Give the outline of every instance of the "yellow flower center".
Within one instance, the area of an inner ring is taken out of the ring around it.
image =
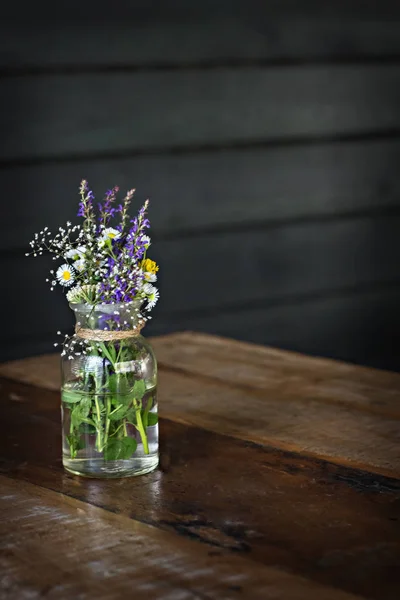
[[[109,238],[114,239],[116,236],[116,234],[112,232],[109,232],[108,235]]]
[[[66,281],[70,280],[71,276],[70,272],[68,271],[64,271],[62,277],[62,278]]]

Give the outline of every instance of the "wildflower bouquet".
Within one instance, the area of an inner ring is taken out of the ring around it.
[[[81,184],[78,216],[84,219],[82,224],[68,223],[53,237],[46,226],[30,243],[31,252],[26,255],[40,256],[46,251],[62,263],[56,270],[52,269],[48,280],[52,292],[57,284],[65,290],[67,299],[76,316],[75,335],[66,336],[62,344],[62,368],[63,462],[67,470],[81,475],[114,477],[140,474],[153,470],[158,462],[158,435],[156,394],[157,376],[156,361],[150,346],[139,333],[160,296],[155,284],[159,267],[147,255],[150,239],[146,232],[150,226],[147,216],[148,199],[132,219],[128,212],[135,189],[128,191],[121,204],[117,205],[118,186],[109,190],[96,210],[93,194],[85,180]]]

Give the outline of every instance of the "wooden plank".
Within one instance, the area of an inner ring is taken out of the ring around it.
[[[245,390],[257,390],[274,394],[282,394],[304,399],[311,398],[322,403],[334,404],[344,410],[353,409],[400,419],[400,407],[397,400],[400,389],[400,374],[366,368],[343,362],[307,356],[297,353],[194,332],[185,332],[152,339],[161,368],[197,375]],[[39,359],[35,357],[29,370],[34,371],[33,365],[39,363]],[[21,368],[25,361],[10,364]],[[44,386],[46,375],[42,377],[38,385]],[[52,389],[56,389],[55,382],[53,378]],[[52,360],[48,354],[46,360]]]
[[[73,220],[77,212],[78,186],[83,176],[93,185],[95,194],[99,196],[117,183],[123,192],[135,186],[137,190],[136,206],[148,196],[151,201],[150,217],[155,235],[160,237],[192,232],[243,223],[276,222],[287,219],[326,218],[384,208],[400,208],[400,186],[397,169],[400,152],[400,141],[386,141],[328,144],[301,147],[267,148],[199,153],[167,156],[149,156],[40,165],[0,170],[0,184],[4,197],[13,198],[23,209],[16,215],[12,203],[6,203],[3,209],[4,221],[11,224],[1,232],[0,249],[24,248],[34,232],[43,228],[44,213],[47,226],[55,229],[66,220]],[[57,197],[57,210],[53,209]]]
[[[52,599],[71,597],[85,599],[93,598],[100,599],[118,598],[133,593],[145,593],[147,598],[227,598],[238,592],[244,597],[265,599],[281,597],[296,600],[325,598],[331,600],[349,600],[357,598],[351,594],[321,586],[302,578],[268,567],[262,567],[243,558],[221,551],[212,553],[205,545],[185,540],[173,534],[159,531],[149,526],[25,482],[17,482],[2,476],[0,480],[0,498],[1,514],[0,527],[3,551],[0,561],[0,571],[3,575],[0,589],[3,600],[24,597],[37,598],[45,596]],[[27,539],[26,530],[32,533]]]
[[[306,16],[307,6],[303,1],[304,14],[296,15],[293,9],[289,12],[283,9],[277,14],[271,14],[270,6],[259,7],[257,17],[247,14],[245,19],[232,14],[232,8],[222,17],[215,13],[215,3],[211,15],[194,19],[189,16],[161,21],[157,14],[153,14],[151,20],[141,18],[139,13],[133,21],[128,23],[121,12],[119,21],[93,24],[88,28],[82,22],[73,24],[57,23],[50,27],[41,23],[29,28],[20,21],[12,27],[3,21],[0,31],[1,41],[0,68],[87,66],[92,67],[108,65],[139,66],[167,65],[176,66],[223,61],[286,60],[302,60],[349,57],[371,57],[399,54],[398,20],[394,19],[379,19],[379,13],[372,18],[361,18],[360,13],[344,14],[340,8],[335,16],[311,13]]]
[[[250,303],[242,308],[222,307],[218,310],[196,314],[187,314],[183,312],[166,316],[160,315],[146,327],[145,334],[157,335],[190,329],[277,347],[295,350],[307,354],[325,356],[383,369],[400,371],[400,352],[396,340],[397,333],[400,329],[400,317],[398,309],[400,301],[400,286],[378,288],[377,290],[365,288],[344,290],[314,297],[308,296],[284,300],[263,307],[261,303]],[[48,337],[48,347],[46,351],[50,349],[52,338]],[[39,354],[32,346],[30,354]]]
[[[297,356],[232,341],[196,334],[178,335],[153,339],[161,369],[160,382],[161,391],[160,414],[165,418],[257,443],[268,445],[313,456],[391,476],[400,476],[400,450],[395,442],[399,426],[398,395],[400,391],[400,375],[370,370],[350,365]],[[52,389],[59,389],[59,358],[53,355],[44,358],[38,357],[0,366],[1,375]]]
[[[261,564],[282,568],[321,583],[374,598],[398,599],[399,584],[395,569],[389,567],[398,564],[400,549],[399,540],[398,481],[267,448],[263,448],[199,429],[162,420],[161,470],[143,478],[120,481],[117,487],[110,481],[82,480],[62,472],[59,455],[60,438],[58,394],[14,384],[2,389],[3,417],[0,423],[0,454],[3,458],[2,471],[20,480],[25,480],[148,524],[211,544],[214,552],[228,548]],[[365,569],[365,556],[369,557],[369,570]]]
[[[374,131],[399,129],[400,123],[397,98],[398,70],[397,65],[375,66],[353,66],[271,69],[267,68],[196,70],[182,72],[120,73],[50,76],[33,76],[4,78],[1,84],[2,107],[0,124],[3,140],[0,159],[7,162],[34,159],[46,160],[56,157],[97,155],[212,144],[230,144],[313,136],[336,136]]]
[[[400,372],[400,353],[394,333],[400,330],[400,317],[398,309],[400,301],[400,292],[398,287],[373,290],[345,290],[337,294],[318,297],[305,297],[286,302],[279,302],[264,308],[251,304],[246,308],[228,308],[197,314],[180,312],[159,315],[146,326],[145,336],[167,334],[187,329],[201,331],[273,346],[319,356],[327,356],[373,367]],[[53,329],[44,330],[30,338],[25,332],[18,336],[12,332],[1,348],[0,361],[12,360],[46,353],[54,350],[53,343],[59,339],[54,333],[58,328],[65,332],[71,329],[71,315],[55,300]],[[46,314],[44,302],[42,314]]]
[[[267,308],[269,302],[280,302],[301,295],[331,293],[340,288],[398,281],[399,235],[400,215],[376,217],[368,216],[349,220],[315,223],[301,223],[280,227],[228,232],[224,235],[217,235],[159,240],[150,255],[160,263],[160,285],[163,295],[157,315],[193,310],[215,309],[232,306],[240,306],[248,302],[256,301]],[[0,260],[2,272],[13,273],[13,313],[19,317],[13,320],[12,331],[2,331],[5,338],[19,337],[23,334],[38,335],[44,331],[58,330],[72,322],[66,302],[60,302],[59,293],[50,294],[45,279],[54,263],[46,257],[26,258],[23,250],[20,255],[3,256]],[[32,306],[42,306],[41,320],[32,320],[31,311],[26,311],[26,292],[29,288]]]
[[[350,286],[397,280],[400,249],[399,236],[400,216],[387,215],[319,223],[302,223],[273,228],[251,228],[247,231],[238,230],[219,235],[179,239],[157,243],[152,253],[160,264],[160,282],[163,292],[163,297],[160,312],[184,309],[203,309],[258,300],[266,303],[298,294],[320,293]],[[182,294],[176,294],[182,288]]]
[[[108,20],[111,24],[125,19],[133,23],[135,19],[142,21],[151,20],[158,22],[169,22],[176,19],[205,17],[210,15],[211,8],[213,16],[226,16],[229,8],[236,15],[243,18],[249,15],[256,18],[263,14],[267,17],[278,15],[285,16],[289,12],[295,15],[304,17],[321,16],[333,17],[339,13],[342,17],[359,16],[362,7],[363,11],[362,18],[370,20],[374,19],[395,18],[399,15],[398,5],[394,5],[390,0],[383,0],[377,5],[375,0],[339,0],[333,4],[322,6],[318,0],[305,0],[300,7],[296,0],[270,0],[265,7],[256,1],[243,4],[243,0],[221,0],[217,4],[212,0],[205,0],[201,3],[193,3],[189,5],[186,0],[171,0],[167,3],[157,3],[157,10],[145,0],[138,0],[134,2],[123,0],[116,6],[110,6],[107,0],[97,0],[98,12],[93,11],[92,7],[81,3],[77,0],[70,0],[70,4],[59,11],[54,6],[45,4],[35,7],[27,4],[26,11],[21,15],[19,3],[4,5],[2,16],[6,21],[21,22],[25,24],[45,22],[53,25],[59,23],[78,23],[85,19],[92,19],[91,23],[96,24],[103,23],[105,10],[109,8]]]

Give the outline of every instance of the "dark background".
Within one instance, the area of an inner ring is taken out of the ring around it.
[[[53,229],[76,215],[79,181],[86,177],[99,199],[107,188],[118,184],[123,191],[136,186],[137,209],[150,196],[154,258],[161,263],[161,300],[146,331],[150,336],[189,328],[390,369],[400,370],[399,332],[400,116],[400,21],[398,3],[361,1],[229,1],[86,2],[73,0],[62,6],[15,2],[1,9],[0,40],[1,153],[0,158],[1,217],[0,241],[2,338],[1,361],[51,351],[59,328],[68,332],[73,318],[59,291],[51,294],[45,281],[49,260],[23,257],[33,233],[46,225]]]

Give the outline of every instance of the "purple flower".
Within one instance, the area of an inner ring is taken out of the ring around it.
[[[94,217],[93,204],[94,197],[93,192],[89,189],[88,184],[86,180],[82,180],[80,187],[80,192],[81,200],[79,204],[79,210],[77,216],[84,217],[88,222],[94,221]]]
[[[101,222],[104,227],[107,227],[110,221],[113,217],[116,211],[116,209],[112,207],[112,205],[116,199],[116,195],[120,189],[116,185],[113,189],[108,190],[105,196],[103,205],[99,204],[99,207]]]

